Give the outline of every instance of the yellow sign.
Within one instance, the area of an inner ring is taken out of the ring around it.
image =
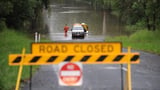
[[[121,53],[121,47],[122,49],[121,43],[117,42],[97,42],[99,43],[90,42],[86,43],[88,42],[83,42],[79,43],[81,42],[73,43],[68,43],[64,42],[66,43],[32,43],[32,54],[65,54],[63,55],[68,54],[82,54],[80,53],[87,54],[99,54],[114,53]]]
[[[23,58],[23,65],[35,65],[52,64],[58,64],[62,62],[82,62],[84,64],[127,64],[129,59],[130,61],[130,63],[135,64],[139,63],[140,60],[139,53],[132,53],[128,54],[128,53],[110,54],[109,53],[107,54],[86,54],[88,55],[84,54],[75,55],[73,54],[66,54],[62,55],[56,54],[51,55],[47,54],[40,55],[38,54],[25,54]],[[20,54],[12,54],[10,55],[9,56],[9,65],[20,65],[22,60],[20,59],[22,59],[22,55]]]

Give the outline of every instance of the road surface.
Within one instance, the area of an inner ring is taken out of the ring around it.
[[[64,86],[60,86],[58,82],[58,65],[42,65],[35,73],[32,78],[32,85],[31,90],[122,90],[122,85],[124,84],[125,87],[125,79],[127,68],[126,70],[126,65],[123,65],[123,68],[121,69],[121,65],[103,64],[94,64],[92,65],[83,65],[83,82],[82,86],[74,86],[70,87]],[[140,52],[140,64],[138,64],[132,65],[132,73],[131,71],[132,79],[132,90],[160,90],[160,56],[158,55],[153,54],[140,51],[131,50],[133,51],[131,52]],[[94,34],[93,36],[91,35],[87,37],[84,39],[80,39],[72,40],[72,38],[70,38],[70,33],[67,38],[62,35],[59,34],[55,35],[56,34],[52,35],[51,34],[52,38],[51,39],[55,41],[59,41],[59,40],[68,42],[73,41],[79,42],[83,41],[85,42],[95,40],[94,38],[93,40]],[[29,85],[29,81],[22,86],[22,90],[30,90]],[[103,36],[95,36],[99,38],[95,39],[98,41],[103,41]],[[123,71],[123,84],[121,83],[122,81],[121,74],[121,70],[124,70]],[[123,52],[125,52],[128,50],[124,49],[123,48]]]

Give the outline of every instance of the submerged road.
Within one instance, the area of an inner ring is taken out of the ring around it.
[[[40,66],[40,67],[33,76],[32,79],[32,85],[31,90],[122,90],[122,85],[121,70],[124,70],[123,71],[124,87],[125,85],[126,74],[127,68],[126,70],[126,65],[123,65],[123,68],[121,69],[121,65],[103,64],[94,64],[90,65],[83,65],[83,82],[82,86],[60,86],[58,82],[58,65],[44,65]],[[131,52],[140,52],[140,64],[138,64],[132,65],[132,90],[159,90],[160,88],[160,84],[159,86],[160,80],[160,56],[158,55],[153,54],[140,51],[131,50],[133,51]],[[71,40],[73,39],[69,36],[71,35],[69,33],[67,38],[62,35],[58,34],[52,34],[54,35],[49,35],[51,36],[51,40],[55,41],[70,42],[87,42],[91,41],[96,42],[105,40],[103,36],[96,36],[95,35],[96,39],[93,39],[94,35],[89,35],[83,39],[77,39]],[[30,90],[29,85],[29,80],[28,82],[24,84],[24,86],[20,89],[25,90]],[[123,52],[125,52],[128,50],[124,49],[123,48]]]
[[[68,1],[61,3],[57,0],[53,0],[53,4],[50,5],[50,9],[48,13],[45,11],[43,11],[47,13],[44,20],[45,21],[48,27],[49,31],[49,35],[48,35],[50,39],[51,40],[55,42],[103,42],[105,37],[110,36],[126,35],[126,31],[125,33],[124,28],[119,22],[119,19],[108,12],[103,12],[106,10],[96,10],[92,8],[87,4],[76,2],[81,0],[72,0],[75,1],[69,4]],[[83,82],[82,86],[76,86],[70,87],[64,86],[60,86],[58,82],[58,65],[42,65],[35,73],[32,78],[32,85],[31,89],[29,87],[29,81],[25,83],[24,82],[24,87],[22,84],[21,90],[117,90],[122,90],[122,83],[121,70],[123,71],[124,87],[125,85],[126,74],[127,68],[126,70],[126,65],[123,65],[123,69],[121,69],[121,65],[103,64],[94,64],[90,65],[83,65]],[[160,90],[160,56],[158,55],[153,54],[139,51],[135,51],[140,53],[140,64],[138,64],[132,65],[132,90]],[[71,27],[74,23],[78,23],[76,22],[81,23],[83,22],[89,25],[89,34],[86,35],[84,39],[80,38],[76,38],[72,39],[71,37],[71,33],[70,30],[66,36],[65,36],[63,32],[63,28],[65,24],[67,24]],[[125,52],[128,50],[124,49],[122,50]],[[132,52],[135,52],[133,49]]]

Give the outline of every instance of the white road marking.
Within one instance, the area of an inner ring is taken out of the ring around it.
[[[104,69],[109,69],[114,70],[121,69],[118,67],[104,67]]]
[[[113,67],[109,66],[111,67],[104,67],[104,69],[108,69],[113,70],[121,69],[120,67]],[[127,68],[123,67],[122,67],[122,70],[127,71]]]
[[[145,72],[147,71],[137,69],[136,72],[141,73],[145,73],[145,74],[149,72]]]
[[[124,67],[123,66],[122,70],[127,71],[128,69]]]
[[[54,70],[58,77],[58,70],[59,72],[58,67],[58,65],[52,65],[52,66]]]

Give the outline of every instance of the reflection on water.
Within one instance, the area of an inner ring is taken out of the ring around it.
[[[71,32],[70,30],[67,34],[66,36],[64,33],[50,33],[50,36],[51,40],[56,41],[64,41],[62,42],[67,41],[71,41],[71,40],[75,42],[77,41],[77,42],[81,41],[79,42],[90,42],[90,41],[94,42],[103,41],[105,37],[106,36],[98,35],[86,34],[84,38],[80,37],[78,37],[72,38]]]
[[[86,10],[71,10],[67,11],[59,12],[61,13],[73,13],[71,14],[76,13],[88,13],[88,11]]]
[[[86,35],[85,39],[92,39],[93,37],[93,40],[97,39],[101,39],[108,36],[116,36],[121,35],[126,33],[122,33],[123,29],[122,25],[119,24],[118,18],[114,16],[109,14],[109,13],[105,11],[105,12],[101,10],[97,11],[88,6],[89,5],[76,3],[75,2],[70,4],[60,3],[55,3],[54,1],[54,3],[50,5],[50,11],[48,12],[46,16],[47,16],[46,19],[45,19],[49,29],[50,35],[50,37],[53,41],[56,37],[56,41],[58,39],[66,38],[64,39],[71,39],[71,36],[70,31],[67,36],[68,37],[64,36],[63,28],[65,24],[68,24],[70,28],[71,30],[71,28],[74,23],[84,23],[88,24],[89,28],[89,33],[90,34]],[[60,33],[62,34],[57,34]]]

